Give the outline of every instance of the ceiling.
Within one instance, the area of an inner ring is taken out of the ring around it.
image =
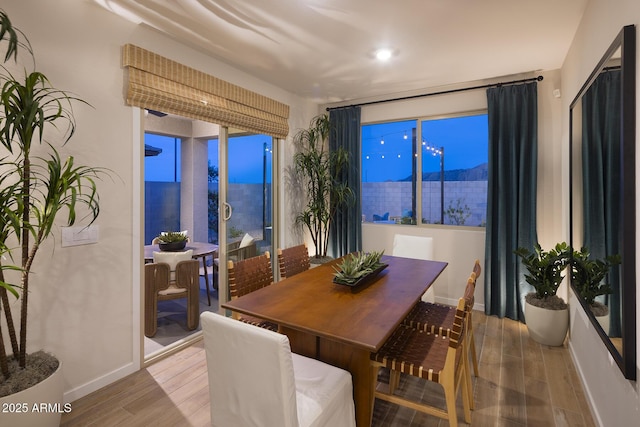
[[[407,92],[522,73],[557,69],[561,67],[588,0],[398,0],[93,0],[106,8],[136,23],[154,28],[185,44],[276,86],[322,104]],[[376,60],[374,52],[380,48],[390,48],[393,54],[389,61],[382,63]]]

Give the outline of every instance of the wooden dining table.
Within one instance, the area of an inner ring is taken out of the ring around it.
[[[268,320],[278,324],[281,332],[288,335],[293,352],[317,359],[349,371],[352,375],[357,426],[370,426],[373,406],[372,394],[374,385],[369,365],[371,353],[377,352],[425,292],[447,266],[446,262],[420,260],[388,256],[383,256],[382,261],[389,265],[374,280],[362,287],[353,289],[333,282],[334,268],[341,258],[311,269],[221,305],[223,308]]]

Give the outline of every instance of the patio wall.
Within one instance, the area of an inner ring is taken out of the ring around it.
[[[145,244],[150,244],[152,239],[163,231],[172,230],[181,230],[180,223],[180,198],[181,184],[177,182],[159,182],[145,181]],[[258,240],[262,240],[263,214],[261,201],[263,190],[262,184],[229,184],[228,202],[233,206],[233,215],[230,221],[229,226],[243,232],[249,233]],[[267,206],[271,206],[271,186],[270,183],[267,187]],[[267,208],[266,217],[267,225],[271,225],[272,218],[271,210]],[[209,184],[210,191],[217,191],[217,184]],[[207,217],[202,219],[207,222]]]
[[[398,217],[407,216],[412,206],[412,182],[364,182],[362,186],[362,212],[366,222],[373,221],[373,214],[381,216],[388,212],[390,217]],[[486,221],[487,193],[487,181],[444,181],[444,205],[446,210],[450,205],[456,206],[457,201],[461,200],[461,205],[470,207],[471,215],[465,220],[465,225],[470,226],[484,225]],[[427,181],[422,183],[423,212],[422,216],[426,223],[440,223],[441,210],[440,195],[440,182]],[[445,224],[451,224],[450,220],[445,214]]]

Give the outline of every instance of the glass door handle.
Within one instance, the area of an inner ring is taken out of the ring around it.
[[[231,217],[233,212],[232,206],[226,202],[224,202],[224,210],[223,219],[224,221],[228,221]]]

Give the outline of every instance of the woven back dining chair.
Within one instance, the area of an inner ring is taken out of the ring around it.
[[[289,277],[307,270],[310,268],[310,260],[306,244],[299,245],[284,249],[279,248],[277,252],[280,277],[282,279]]]
[[[448,337],[412,328],[406,325],[400,325],[379,351],[371,355],[371,369],[373,389],[371,393],[374,400],[378,398],[386,401],[448,420],[451,427],[457,427],[458,423],[456,404],[458,392],[462,394],[465,423],[471,423],[472,398],[469,370],[465,355],[465,340],[469,309],[465,298],[459,298],[454,321]],[[402,373],[424,379],[441,385],[444,395],[445,409],[422,401],[416,401],[395,393],[397,389],[385,392],[376,388],[378,372],[381,367],[386,367],[392,372]]]
[[[445,336],[448,336],[452,327],[455,316],[456,308],[448,305],[419,301],[405,318],[402,323],[413,328]],[[478,366],[473,329],[472,316],[472,311],[474,303],[474,292],[477,279],[481,272],[480,262],[476,259],[465,290],[465,298],[469,298],[469,322],[468,331],[469,349],[473,366],[474,375],[478,377]]]
[[[228,267],[228,279],[230,299],[233,300],[270,285],[273,283],[273,274],[270,259],[270,254],[268,251],[261,255],[235,262],[229,260],[227,265]],[[250,316],[234,312],[233,317],[238,320],[268,329],[277,331],[278,327],[276,324]]]

